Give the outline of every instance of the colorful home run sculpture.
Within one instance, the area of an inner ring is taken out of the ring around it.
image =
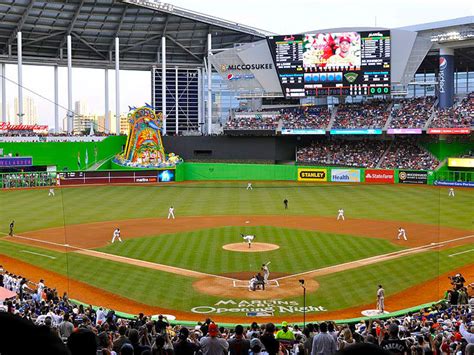
[[[114,163],[124,166],[142,168],[167,168],[175,166],[183,161],[181,158],[173,153],[165,154],[160,131],[162,124],[162,113],[156,114],[154,110],[147,105],[139,108],[130,108],[133,110],[128,114],[129,132],[127,142],[123,153],[117,155],[114,159]]]

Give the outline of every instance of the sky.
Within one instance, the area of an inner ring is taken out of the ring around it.
[[[375,26],[393,28],[474,15],[474,0],[456,0],[449,2],[445,0],[400,0],[396,1],[364,0],[355,1],[349,0],[332,1],[328,0],[242,0],[233,2],[210,0],[169,0],[168,3],[191,10],[218,17],[279,34],[289,34],[328,28]],[[24,66],[23,75],[23,86],[35,93],[25,90],[23,95],[33,97],[37,105],[39,113],[39,123],[52,125],[54,121],[54,105],[46,99],[38,97],[37,93],[51,100],[54,98],[53,75],[53,67],[40,66]],[[87,101],[90,112],[104,114],[104,93],[105,79],[103,70],[91,69],[73,68],[73,101]],[[151,101],[151,72],[120,71],[121,111],[126,113],[128,105],[137,106]],[[59,83],[60,121],[65,116],[67,104],[67,75],[66,68],[59,68]],[[109,108],[115,112],[115,72],[109,69]],[[18,91],[16,84],[7,81],[7,101],[13,114],[13,103]],[[7,65],[6,77],[17,83],[17,70],[15,65]]]

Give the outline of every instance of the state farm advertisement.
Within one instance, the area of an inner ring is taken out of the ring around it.
[[[369,169],[365,170],[365,182],[372,183],[386,183],[393,184],[395,179],[395,175],[394,170],[380,170]]]

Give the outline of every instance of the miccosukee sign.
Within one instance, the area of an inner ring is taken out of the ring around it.
[[[419,171],[414,171],[400,170],[398,174],[399,178],[399,183],[414,184],[427,184],[428,176],[427,172]]]

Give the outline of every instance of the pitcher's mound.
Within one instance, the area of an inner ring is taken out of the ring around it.
[[[227,244],[223,246],[223,249],[231,251],[244,252],[261,252],[274,250],[279,249],[279,245],[267,243],[260,243],[256,242],[251,244],[251,248],[248,247],[248,243],[241,242],[243,243],[237,243]]]

